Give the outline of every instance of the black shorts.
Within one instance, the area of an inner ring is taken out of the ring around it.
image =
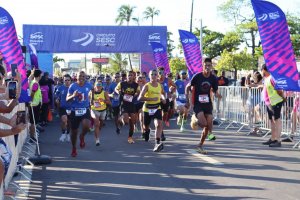
[[[170,106],[170,102],[169,99],[166,99],[166,103],[164,105],[161,101],[161,108],[163,112],[168,112]]]
[[[78,129],[83,119],[87,119],[90,120],[91,118],[90,109],[87,109],[85,114],[81,116],[75,116],[75,112],[76,111],[72,110],[69,118],[70,120],[71,125],[71,129]]]
[[[176,100],[173,100],[169,102],[169,107],[170,109],[174,109],[174,101]]]
[[[126,105],[123,104],[122,107],[122,114],[124,113],[133,114],[131,113],[136,113],[136,109],[134,104]]]
[[[40,104],[38,106],[34,106],[33,105],[31,110],[31,108],[29,105],[29,113],[30,123],[33,124],[34,124],[34,121],[35,120],[36,125],[38,122],[39,124],[40,109],[41,105]],[[33,115],[34,113],[34,120],[33,119]],[[33,110],[33,113],[32,113],[32,109],[34,109]]]
[[[149,126],[151,122],[152,119],[162,120],[162,111],[163,110],[159,109],[152,115],[149,115],[149,112],[144,112],[144,124],[145,126]]]
[[[112,112],[114,117],[116,117],[120,115],[120,106],[115,106],[117,107],[112,107]]]
[[[144,102],[139,102],[141,103],[135,104],[136,113],[137,111],[138,113],[140,109],[141,110],[144,104]]]
[[[206,103],[208,104],[200,104],[194,105],[193,109],[195,114],[196,114],[197,117],[198,113],[202,112],[207,115],[212,115],[213,107],[211,103]]]
[[[65,115],[69,116],[67,112],[66,111],[67,109],[65,108],[59,108],[59,115],[61,118],[64,114]],[[70,109],[68,109],[68,110],[72,110]],[[70,114],[70,113],[69,112],[69,114]]]
[[[271,106],[267,106],[267,110],[268,114],[270,120],[272,120],[273,115],[275,120],[279,119],[281,114],[281,110],[283,102],[281,102],[273,106],[269,105]]]

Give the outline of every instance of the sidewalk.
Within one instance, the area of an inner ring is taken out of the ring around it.
[[[292,150],[293,143],[283,143],[282,147],[272,149],[266,146],[260,145],[264,138],[249,136],[215,128],[216,141],[206,141],[206,147],[208,151],[208,156],[196,155],[193,151],[199,137],[200,131],[187,131],[181,134],[175,125],[175,121],[170,122],[173,126],[164,132],[167,137],[164,150],[160,153],[152,153],[154,143],[153,138],[147,143],[140,138],[140,133],[135,133],[136,143],[131,145],[127,143],[128,127],[123,128],[120,135],[116,134],[112,121],[106,121],[106,126],[102,129],[101,146],[96,148],[93,134],[89,133],[86,138],[86,149],[80,149],[78,140],[78,155],[75,159],[70,156],[71,150],[71,143],[59,143],[60,131],[59,122],[57,121],[49,125],[46,132],[41,134],[41,154],[50,155],[54,159],[52,164],[34,168],[32,178],[34,183],[30,186],[29,199],[68,199],[93,200],[103,199],[108,200],[113,199],[148,200],[171,200],[178,199],[182,200],[201,199],[278,199],[291,200],[300,199],[299,193],[300,175],[300,150]],[[217,160],[217,164],[209,163],[209,159]]]

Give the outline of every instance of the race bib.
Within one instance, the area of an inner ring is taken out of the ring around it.
[[[178,100],[186,100],[186,95],[184,94],[179,94],[178,98],[180,99]]]
[[[123,100],[128,102],[132,102],[133,98],[133,96],[131,95],[125,94],[123,98]]]
[[[75,111],[75,116],[84,116],[82,115],[86,114],[86,108],[76,108]]]
[[[209,103],[209,98],[207,94],[203,94],[205,95],[199,95],[199,102],[202,103]]]
[[[158,109],[148,109],[149,116],[150,115],[154,115]]]
[[[94,103],[94,107],[97,108],[101,108],[102,107],[104,103],[101,101],[102,102],[98,101],[95,101]]]

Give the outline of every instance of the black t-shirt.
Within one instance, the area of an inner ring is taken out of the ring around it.
[[[218,82],[216,76],[210,74],[210,76],[206,78],[203,74],[202,72],[197,74],[192,78],[191,82],[191,86],[193,86],[193,99],[194,105],[212,103],[210,96],[210,95],[211,87],[215,93],[218,89]]]
[[[138,84],[135,82],[130,83],[126,81],[127,82],[123,82],[119,83],[121,84],[120,92],[121,90],[121,95],[123,103],[124,106],[129,105],[134,105],[134,96],[136,93],[138,89]]]

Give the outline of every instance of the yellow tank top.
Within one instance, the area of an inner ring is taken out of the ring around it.
[[[149,98],[153,98],[157,97],[159,99],[156,101],[145,101],[143,108],[144,113],[145,112],[148,112],[150,108],[151,110],[152,108],[157,109],[161,109],[160,105],[161,99],[160,100],[162,89],[162,87],[160,83],[159,82],[157,87],[152,86],[151,83],[144,84],[148,86],[148,90],[145,95],[145,97]]]
[[[91,107],[92,110],[101,111],[106,110],[107,106],[105,102],[104,103],[105,99],[105,93],[103,89],[100,93],[95,91],[94,96]]]

